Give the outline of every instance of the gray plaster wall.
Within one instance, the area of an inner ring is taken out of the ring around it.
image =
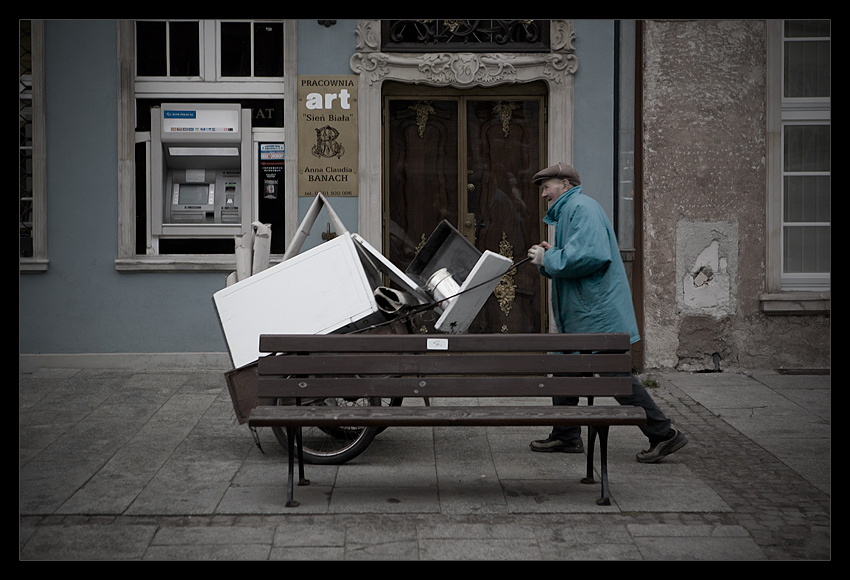
[[[746,368],[828,367],[830,359],[829,316],[766,316],[760,309],[759,296],[765,291],[766,230],[765,117],[766,77],[766,22],[761,20],[701,20],[697,21],[650,21],[646,22],[644,86],[644,152],[645,350],[647,367],[699,370]]]

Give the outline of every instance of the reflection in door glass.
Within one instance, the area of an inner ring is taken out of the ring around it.
[[[392,100],[389,105],[390,126],[387,145],[388,159],[386,168],[389,192],[388,197],[387,249],[390,260],[403,270],[408,266],[423,242],[443,219],[457,227],[458,203],[458,110],[456,101],[424,100]]]
[[[508,257],[516,262],[524,258],[527,248],[543,239],[538,191],[530,180],[541,166],[540,100],[506,100],[468,100],[467,105],[467,213],[474,222],[474,238],[476,246],[482,252],[488,250]],[[541,281],[536,268],[524,266],[509,272],[502,280],[471,327],[469,332],[539,332],[541,328]]]

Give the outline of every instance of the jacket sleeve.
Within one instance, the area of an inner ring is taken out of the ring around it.
[[[558,228],[564,227],[565,231],[556,237],[563,243],[547,250],[544,256],[544,265],[540,272],[549,277],[580,277],[587,276],[608,265],[612,260],[607,228],[602,220],[607,218],[587,206],[579,205],[567,220],[559,220]]]

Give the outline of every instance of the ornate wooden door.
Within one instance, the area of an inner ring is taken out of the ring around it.
[[[385,96],[385,146],[384,232],[385,252],[393,263],[404,270],[439,222],[445,218],[481,251],[490,250],[518,261],[525,258],[527,248],[546,238],[541,219],[544,211],[537,187],[531,183],[531,177],[545,165],[544,97],[539,91],[514,89],[479,92],[418,89],[390,89]],[[546,313],[545,286],[535,267],[526,263],[505,275],[467,332],[540,332],[545,330]]]

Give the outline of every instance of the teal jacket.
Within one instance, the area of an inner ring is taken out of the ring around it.
[[[613,229],[602,207],[593,199],[583,194],[581,186],[576,186],[564,193],[552,204],[543,220],[546,224],[555,226],[554,245],[545,252],[543,266],[539,268],[540,274],[552,280],[552,306],[558,332],[566,333],[628,332],[632,343],[640,341],[629,284]]]

